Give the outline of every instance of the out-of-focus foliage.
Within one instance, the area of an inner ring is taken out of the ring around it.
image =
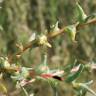
[[[87,63],[92,62],[92,61],[96,62],[96,25],[90,25],[85,27],[78,31],[75,29],[75,25],[71,25],[74,23],[78,21],[79,19],[79,23],[83,23],[91,18],[95,17],[95,15],[90,17],[91,12],[92,14],[96,13],[96,0],[77,0],[81,6],[80,7],[77,3],[77,9],[76,6],[76,0],[0,0],[0,56],[7,56],[11,58],[11,55],[14,54],[19,50],[16,46],[17,43],[25,45],[29,42],[29,39],[32,34],[32,33],[41,34],[39,35],[50,33],[51,35],[52,30],[51,26],[55,24],[57,24],[56,22],[58,21],[58,30],[64,26],[68,25],[72,26],[68,26],[66,32],[61,36],[55,37],[53,41],[48,41],[47,45],[51,47],[50,43],[52,44],[52,48],[48,49],[46,47],[44,51],[43,48],[36,48],[31,50],[27,50],[23,55],[22,53],[22,57],[19,61],[19,65],[18,62],[15,57],[14,61],[17,65],[21,66],[21,65],[29,67],[32,66],[32,67],[39,66],[36,64],[40,64],[44,58],[42,56],[46,50],[48,51],[48,63],[50,68],[58,68],[62,69],[62,66],[69,64],[66,69],[67,69],[67,71],[72,67],[71,64],[73,64],[75,60],[77,60],[76,64]],[[53,96],[53,94],[51,88],[45,83],[41,81],[38,81],[32,85],[28,86],[28,90],[30,94],[36,93],[34,94],[37,96]],[[58,85],[59,88],[57,88],[59,96],[73,96],[73,90],[71,89],[71,85],[64,84],[60,83],[62,84]],[[86,82],[91,79],[95,80],[92,86],[93,90],[96,90],[95,82],[96,80],[94,72],[87,74],[85,71],[81,78],[79,78],[81,81],[86,80]],[[12,87],[14,85],[10,85],[10,81],[8,78],[7,84],[5,84],[9,89],[9,93],[14,90]],[[2,90],[6,91],[6,90],[2,83],[0,86],[3,86],[0,90]],[[77,43],[74,43],[70,42],[70,39],[77,41]],[[70,75],[72,76],[73,76],[71,81],[73,81],[73,79],[79,77],[74,77],[74,74]],[[14,94],[19,94],[18,90],[17,92],[11,93]],[[22,94],[17,96],[24,96],[23,92]],[[70,38],[68,38],[68,34],[70,34]],[[79,74],[79,72],[78,71],[75,75]],[[46,92],[50,92],[47,95]],[[76,11],[79,10],[79,13]],[[33,90],[32,92],[29,90]],[[12,95],[10,96],[14,96],[16,95]],[[70,76],[68,78],[70,79]],[[84,8],[84,13],[83,11]]]

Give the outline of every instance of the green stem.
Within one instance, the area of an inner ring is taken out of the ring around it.
[[[80,84],[83,88],[87,89],[89,92],[95,96],[96,96],[96,93],[94,91],[84,84]]]
[[[24,87],[20,85],[20,86],[23,91],[25,95],[25,96],[29,96],[28,93]]]

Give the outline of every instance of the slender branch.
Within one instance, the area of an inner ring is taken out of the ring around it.
[[[96,24],[96,19],[93,19],[89,21],[89,22],[77,25],[77,29],[84,27],[87,25],[94,24]]]
[[[25,96],[29,96],[28,93],[25,88],[20,85],[20,86],[23,91],[25,95]]]
[[[86,23],[81,23],[83,24],[76,23],[76,29],[79,30],[81,28],[85,27],[86,25],[95,24],[96,24],[96,19],[93,19],[91,20]],[[53,38],[59,35],[60,35],[65,32],[65,27],[67,26],[63,27],[59,32],[51,32],[54,33],[48,36],[49,38]]]
[[[16,52],[16,56],[20,55],[29,48],[32,47],[32,43],[29,43],[28,45],[23,48],[23,50],[17,53]]]
[[[36,39],[36,43],[35,41],[30,42],[24,47],[22,51],[16,53],[16,57],[21,56],[21,54],[27,50],[27,49],[32,48],[32,45],[33,47],[35,43],[36,46],[35,47],[41,46],[38,44],[38,41],[40,40]],[[65,32],[65,30],[66,26],[64,27],[57,32],[51,32],[51,34],[48,34],[47,37],[49,40],[59,35],[60,35]],[[76,29],[79,30],[79,29],[84,27],[85,26],[92,24],[96,24],[96,19],[93,19],[91,20],[86,23],[79,24],[78,22],[76,25]]]

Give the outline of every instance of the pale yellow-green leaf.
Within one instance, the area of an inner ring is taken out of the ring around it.
[[[70,25],[66,27],[65,28],[65,32],[69,33],[69,38],[73,41],[75,41],[76,33],[76,26],[74,25]]]
[[[7,93],[7,89],[5,85],[4,84],[0,82],[0,93]]]
[[[77,15],[77,21],[78,19],[79,23],[82,23],[86,21],[84,20],[88,17],[87,16],[84,11],[82,7],[77,3],[76,3]]]

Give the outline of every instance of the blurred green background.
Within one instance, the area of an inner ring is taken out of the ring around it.
[[[59,23],[59,28],[61,28],[64,26],[69,25],[75,23],[76,19],[76,0],[1,0],[0,7],[1,5],[0,12],[0,25],[4,28],[0,30],[0,56],[8,56],[17,52],[19,48],[15,48],[17,43],[22,43],[23,45],[27,44],[29,39],[32,34],[33,33],[40,34],[45,33],[45,29],[46,30],[50,31],[50,26],[54,24],[58,21]],[[76,40],[79,42],[76,44],[71,44],[69,40],[67,34],[62,34],[62,36],[55,37],[53,41],[52,39],[52,48],[48,50],[48,62],[49,66],[53,68],[63,66],[67,64],[72,64],[76,60],[80,63],[82,62],[80,61],[87,62],[96,61],[96,25],[89,25],[79,30],[76,36]],[[19,63],[24,66],[34,66],[41,63],[42,62],[41,53],[42,55],[42,50],[38,48],[36,48],[29,51],[27,51],[23,54],[22,59],[19,60]],[[31,92],[30,90],[35,90],[36,96],[53,96],[52,90],[51,89],[49,85],[45,84],[42,82],[36,82],[35,86],[31,85],[31,89],[27,89]],[[86,14],[96,13],[96,0],[79,0],[80,4],[83,8]],[[73,91],[70,86],[65,84],[60,84],[63,86],[58,86],[59,96],[74,96]],[[96,82],[96,77],[94,74],[89,76],[88,74],[84,77],[94,79]],[[96,87],[92,89],[96,90]],[[23,96],[21,95],[16,95],[19,96]]]

